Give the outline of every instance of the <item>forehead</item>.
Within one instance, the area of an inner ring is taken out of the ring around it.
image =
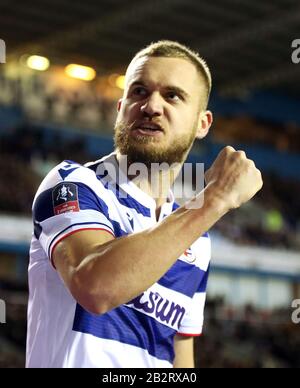
[[[131,63],[128,68],[126,74],[126,83],[128,87],[134,82],[138,82],[138,81],[158,84],[161,86],[174,86],[183,88],[188,92],[192,93],[197,91],[199,92],[200,77],[199,76],[195,66],[187,60],[182,58],[154,57],[142,57]]]

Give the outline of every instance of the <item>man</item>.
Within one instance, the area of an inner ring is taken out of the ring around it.
[[[127,69],[124,94],[118,105],[118,115],[115,128],[116,152],[98,161],[84,166],[66,160],[52,170],[41,184],[33,204],[34,228],[29,269],[30,294],[28,316],[27,367],[194,367],[193,337],[201,334],[207,277],[209,268],[210,246],[207,232],[225,213],[250,199],[262,186],[261,174],[243,152],[226,146],[206,174],[206,188],[182,208],[175,204],[170,188],[188,154],[195,138],[204,138],[212,124],[212,113],[206,109],[211,86],[211,77],[208,67],[198,55],[176,42],[160,41],[139,52],[134,58]],[[153,164],[166,162],[169,167],[159,171],[152,169]],[[147,172],[139,173],[136,162],[141,162]]]

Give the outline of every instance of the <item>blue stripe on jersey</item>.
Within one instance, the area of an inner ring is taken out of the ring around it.
[[[87,185],[81,183],[75,182],[67,182],[75,184],[78,188],[78,192],[79,208],[82,210],[94,210],[99,211],[105,215],[108,219],[108,208],[104,201],[99,198]],[[33,216],[35,221],[41,222],[53,216],[54,216],[53,202],[52,197],[52,193],[56,186],[46,190],[39,195],[36,200],[33,209]]]
[[[34,221],[34,234],[37,239],[39,239],[40,236],[42,232],[42,228],[40,224],[38,222]]]
[[[193,297],[194,293],[199,289],[200,285],[205,277],[206,276],[206,272],[191,264],[186,263],[180,260],[178,260],[157,283],[167,288],[181,293],[189,297]]]
[[[85,167],[93,171],[94,171],[95,174],[97,170],[97,169],[100,164],[100,163],[96,163],[92,165],[87,166],[89,167],[85,166]],[[107,175],[108,171],[106,170],[103,175],[103,177]],[[104,162],[100,162],[102,163]]]
[[[76,182],[69,182],[75,184],[78,188],[78,194],[79,206],[81,210],[95,210],[101,212],[112,224],[114,229],[114,233],[116,237],[120,237],[127,234],[121,227],[117,221],[111,220],[109,216],[108,207],[103,200],[98,197],[89,187],[84,184]],[[54,216],[53,204],[52,197],[52,193],[55,188],[56,187],[46,190],[39,195],[36,200],[33,209],[33,215],[34,221],[41,222],[53,216]]]
[[[112,224],[114,229],[114,233],[116,237],[120,237],[128,234],[126,231],[122,230],[120,223],[114,220],[109,217],[109,212],[108,207],[104,201],[92,191],[89,187],[84,184],[80,183],[75,183],[78,187],[78,192],[79,206],[81,210],[95,210],[101,212]]]
[[[116,198],[119,202],[122,205],[128,208],[135,209],[137,213],[139,213],[146,217],[151,217],[151,213],[150,209],[146,207],[141,204],[135,199],[127,193],[117,184],[113,184],[113,186],[110,182],[107,182],[103,183],[105,188],[110,191],[113,192]],[[100,176],[97,176],[98,179],[101,180]]]
[[[68,160],[64,160],[62,167],[58,170],[58,171],[61,176],[64,181],[65,179],[65,178],[75,170],[82,166],[76,162]]]
[[[70,169],[64,169],[62,168],[58,170],[59,173],[62,179],[65,180],[66,177],[74,171],[80,167],[78,166]]]
[[[43,192],[37,197],[33,207],[33,217],[34,221],[41,222],[53,216],[54,216],[54,212],[52,198],[52,193],[53,189],[48,189]]]
[[[123,231],[120,224],[116,221],[110,219],[109,214],[108,207],[105,202],[101,199],[87,186],[79,182],[78,186],[78,190],[79,206],[81,210],[87,210],[91,209],[93,210],[100,211],[112,224],[114,229],[114,233],[116,237],[120,237],[127,234],[127,232]]]
[[[208,279],[210,268],[210,263],[208,267],[208,268],[202,280],[198,289],[197,288],[197,292],[206,292]]]
[[[180,207],[176,202],[174,202],[172,208],[172,212],[176,210],[176,209]]]
[[[147,350],[150,355],[162,360],[166,360],[172,363],[174,358],[173,339],[176,331],[158,322],[154,319],[140,312],[125,306],[121,306],[102,315],[98,316],[92,314],[86,311],[77,303],[73,327],[74,331],[91,334],[99,338],[108,339],[134,346]],[[125,353],[123,356],[127,356]]]

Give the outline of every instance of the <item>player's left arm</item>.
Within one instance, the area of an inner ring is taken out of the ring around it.
[[[180,335],[175,335],[174,342],[175,359],[173,364],[174,368],[193,368],[195,367],[194,356],[194,338],[192,337],[188,337]]]

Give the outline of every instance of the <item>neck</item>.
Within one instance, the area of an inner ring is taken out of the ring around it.
[[[119,164],[123,171],[131,181],[132,181],[144,192],[155,200],[157,211],[166,202],[171,188],[182,167],[183,162],[174,164],[163,169],[163,164],[154,163],[149,167],[142,163],[137,163],[129,164],[126,157],[117,151],[116,156]],[[127,168],[124,172],[124,167]]]

